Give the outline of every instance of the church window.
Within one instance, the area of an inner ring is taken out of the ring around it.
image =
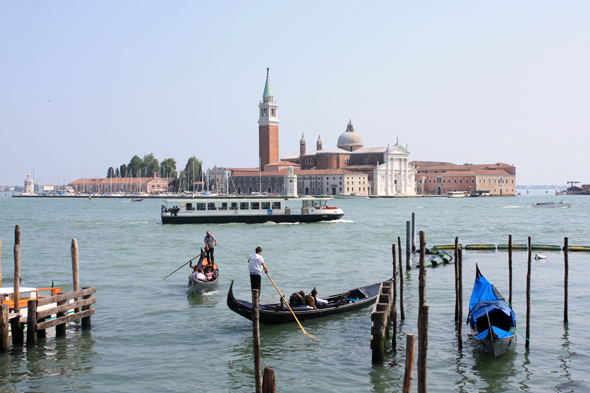
[[[462,179],[459,179],[459,183],[462,183]]]
[[[457,183],[457,179],[455,177],[454,181],[455,185]]]

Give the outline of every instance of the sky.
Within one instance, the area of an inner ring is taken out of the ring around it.
[[[173,157],[181,170],[193,154],[206,166],[258,167],[258,111],[268,66],[280,122],[280,157],[298,152],[302,133],[311,151],[320,135],[325,149],[334,147],[350,119],[367,147],[383,147],[399,141],[411,151],[410,160],[481,164],[501,162],[516,165],[517,184],[565,184],[568,180],[590,184],[590,155],[588,151],[590,117],[590,1],[306,1],[288,2],[266,1],[141,1],[0,1],[0,185],[23,185],[27,174],[34,174],[38,184],[60,184],[84,177],[105,177],[108,169],[129,162],[132,156],[153,153],[159,161]]]

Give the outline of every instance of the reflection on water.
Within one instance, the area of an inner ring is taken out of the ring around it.
[[[492,354],[486,353],[478,349],[474,349],[473,356],[475,362],[472,368],[474,374],[480,377],[482,381],[487,385],[482,388],[487,392],[495,392],[510,391],[515,390],[506,382],[512,377],[516,375],[515,362],[517,356],[517,352],[513,350],[508,351],[502,355],[496,356]]]
[[[91,390],[96,388],[89,382],[79,382],[80,378],[89,373],[93,372],[95,366],[100,358],[94,350],[95,341],[90,331],[79,331],[69,328],[66,337],[55,337],[54,329],[48,330],[48,335],[53,335],[52,338],[38,340],[38,346],[14,348],[10,356],[0,356],[0,382],[6,391],[33,391],[56,392]]]
[[[218,297],[216,296],[220,291],[216,291],[196,294],[189,290],[187,290],[187,299],[190,307],[201,307],[214,308],[218,305],[219,301]]]

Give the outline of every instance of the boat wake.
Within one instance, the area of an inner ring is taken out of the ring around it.
[[[505,206],[502,208],[509,209],[523,208],[525,206],[519,206],[507,205],[509,206]]]
[[[217,294],[221,292],[220,290],[213,290],[215,291],[205,292],[201,293],[202,296],[211,296]]]

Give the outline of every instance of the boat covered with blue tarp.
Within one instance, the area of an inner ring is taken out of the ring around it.
[[[471,333],[476,341],[485,352],[492,353],[497,356],[513,348],[516,344],[516,321],[515,314],[511,306],[507,303],[499,292],[481,273],[478,267],[476,269],[476,277],[470,301],[469,310],[467,321],[471,329]]]

